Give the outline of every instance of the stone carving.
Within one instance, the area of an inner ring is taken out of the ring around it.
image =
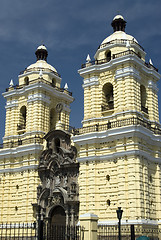
[[[58,130],[53,130],[48,133],[45,137],[47,144],[47,148],[42,152],[38,168],[38,172],[41,180],[41,184],[38,188],[38,194],[37,192],[38,200],[38,205],[41,206],[42,211],[44,217],[50,221],[52,219],[52,215],[53,209],[57,208],[57,206],[61,206],[66,214],[66,224],[71,224],[71,221],[75,221],[72,224],[76,223],[78,218],[79,206],[79,190],[78,185],[79,165],[76,161],[77,150],[73,145],[71,147],[70,134],[64,131]],[[77,217],[71,217],[75,215]]]

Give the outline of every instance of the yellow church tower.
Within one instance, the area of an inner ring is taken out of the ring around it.
[[[43,136],[52,129],[62,129],[67,130],[69,125],[70,105],[73,101],[72,95],[68,90],[67,84],[65,85],[65,89],[61,88],[61,78],[60,76],[54,67],[47,63],[48,52],[45,46],[41,44],[35,52],[37,59],[36,63],[32,64],[28,67],[18,76],[19,80],[19,85],[14,86],[13,81],[10,82],[10,86],[3,95],[6,100],[6,112],[5,135],[3,139],[3,147],[0,151],[0,210],[0,222],[32,222],[34,221],[32,204],[37,203],[37,187],[39,183],[39,179],[37,169],[39,161],[39,157],[45,145]]]
[[[114,32],[104,40],[98,48],[94,57],[95,61],[91,61],[89,54],[86,61],[78,73],[83,77],[84,99],[84,113],[83,128],[76,130],[73,140],[79,151],[77,160],[80,164],[79,182],[80,214],[91,213],[98,215],[100,224],[117,224],[116,208],[120,207],[124,210],[123,215],[122,222],[128,224],[144,224],[157,225],[161,223],[161,130],[159,120],[158,107],[157,82],[160,78],[158,71],[153,65],[151,59],[149,63],[144,62],[146,53],[135,38],[125,32],[126,22],[121,15],[117,15],[112,21],[112,25]]]

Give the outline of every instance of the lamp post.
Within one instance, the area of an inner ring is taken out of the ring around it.
[[[119,208],[115,211],[117,212],[117,217],[119,221],[118,222],[118,240],[121,240],[121,221],[123,210],[121,210],[121,207],[117,207]]]

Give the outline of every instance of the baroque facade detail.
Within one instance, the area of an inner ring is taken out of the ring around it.
[[[55,224],[60,223],[58,219],[61,219],[61,224],[65,223],[66,225],[70,224],[74,224],[78,221],[79,205],[79,190],[78,183],[79,165],[76,159],[77,151],[75,147],[71,145],[70,141],[70,134],[64,131],[60,130],[55,130],[49,132],[45,137],[47,144],[47,149],[43,151],[40,157],[40,162],[38,167],[38,171],[41,183],[38,188],[38,205],[41,206],[41,213],[44,219],[48,219],[48,221]],[[60,212],[60,208],[64,214],[64,219]],[[59,209],[59,211],[56,210]]]

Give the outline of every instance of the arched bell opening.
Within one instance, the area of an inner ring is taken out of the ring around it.
[[[114,104],[113,91],[113,85],[110,83],[106,83],[103,87],[102,92],[103,96],[102,103],[102,108],[103,112],[105,110],[109,110],[114,108]]]

